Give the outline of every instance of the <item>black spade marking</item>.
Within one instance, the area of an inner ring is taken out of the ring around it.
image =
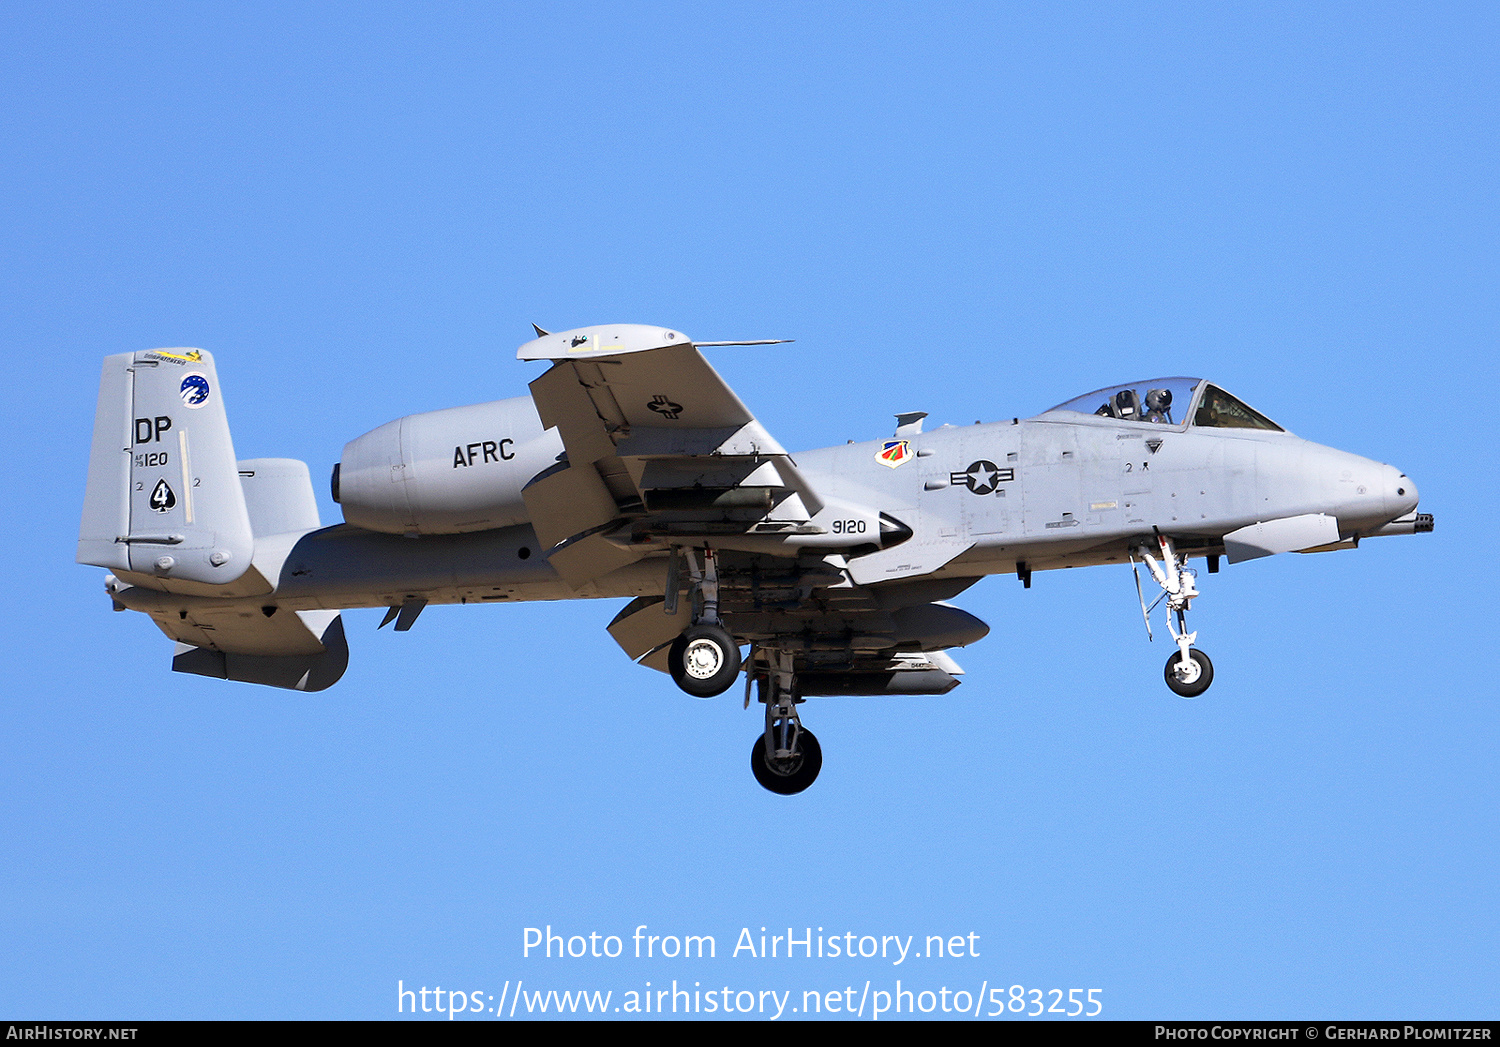
[[[177,505],[177,500],[173,491],[164,479],[160,479],[149,496],[149,505],[152,510],[159,513],[167,513]]]

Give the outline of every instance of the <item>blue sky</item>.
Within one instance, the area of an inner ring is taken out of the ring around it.
[[[0,756],[0,1013],[19,1018],[396,1017],[397,985],[463,990],[465,1004],[516,990],[681,988],[856,991],[1098,988],[1105,1018],[1496,1017],[1496,836],[1493,525],[1480,494],[1495,485],[1497,15],[1489,5],[225,5],[18,3],[0,9],[0,325],[14,375],[4,386],[15,531]],[[712,350],[712,361],[779,440],[794,450],[888,435],[896,411],[928,410],[932,424],[1025,416],[1097,386],[1159,374],[1205,374],[1302,436],[1397,465],[1417,482],[1438,530],[1334,555],[1274,557],[1205,576],[1193,623],[1218,672],[1212,691],[1190,703],[1167,693],[1123,567],[986,580],[957,600],[994,630],[959,656],[968,681],[944,698],[816,700],[804,712],[826,755],[817,786],[790,801],[756,787],[746,765],[759,720],[731,695],[700,703],[625,659],[604,631],[616,602],[429,609],[409,634],[376,633],[377,611],[347,613],[352,665],[334,690],[304,696],[170,673],[170,644],[143,616],[111,614],[100,571],[72,563],[100,358],[112,352],[187,344],[215,353],[239,456],[301,457],[322,478],[349,439],[401,414],[521,394],[539,369],[513,359],[533,320],[550,329],[620,321],[668,324],[698,339],[796,338],[794,346]],[[908,962],[730,956],[742,929],[883,936],[975,935],[979,955]],[[713,934],[712,961],[524,957],[526,926],[573,934]]]

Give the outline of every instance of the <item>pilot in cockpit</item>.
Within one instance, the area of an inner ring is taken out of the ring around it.
[[[1171,416],[1172,393],[1170,389],[1163,388],[1148,389],[1145,400],[1147,410],[1144,416],[1145,421],[1171,425],[1175,424]]]
[[[1176,377],[1155,379],[1097,390],[1054,407],[1048,413],[1059,411],[1091,412],[1100,417],[1165,426],[1181,426],[1190,421],[1196,426],[1206,428],[1236,428],[1284,431],[1275,423],[1218,387],[1195,378]],[[1174,404],[1183,404],[1190,414],[1179,422],[1174,417]],[[1195,397],[1201,385],[1202,393]]]
[[[1131,421],[1141,421],[1141,416],[1139,399],[1135,391],[1131,389],[1121,389],[1096,411],[1097,415]]]
[[[1171,416],[1172,392],[1167,388],[1154,388],[1147,391],[1143,410],[1139,394],[1133,389],[1126,388],[1118,391],[1095,411],[1096,415],[1130,421],[1141,421],[1170,425],[1175,424]]]

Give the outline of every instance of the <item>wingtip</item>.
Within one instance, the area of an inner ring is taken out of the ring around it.
[[[763,339],[759,340],[733,341],[711,341],[695,342],[695,346],[704,347],[749,346],[757,346],[792,343],[794,339]]]
[[[545,337],[551,333],[543,329],[538,325],[533,322],[531,325],[536,333],[537,337]]]

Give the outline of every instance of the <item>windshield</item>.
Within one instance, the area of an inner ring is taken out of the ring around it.
[[[1071,411],[1123,420],[1177,426],[1185,423],[1199,379],[1186,377],[1155,379],[1100,389],[1051,408],[1048,413],[1059,411]]]
[[[1283,431],[1281,427],[1246,405],[1241,401],[1213,385],[1207,385],[1193,420],[1195,426],[1207,427],[1242,428]]]

